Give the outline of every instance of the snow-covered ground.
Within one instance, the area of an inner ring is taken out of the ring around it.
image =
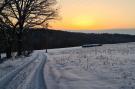
[[[45,84],[43,70],[46,59],[46,56],[44,52],[42,51],[35,51],[30,57],[24,58],[18,58],[14,60],[10,60],[3,62],[5,63],[0,64],[0,89],[46,89],[46,85]]]
[[[135,89],[135,43],[126,43],[122,44],[109,44],[98,47],[85,48],[77,47],[73,48],[57,49],[53,49],[48,51],[47,60],[44,70],[46,85],[47,83],[47,89]]]
[[[19,66],[24,64],[30,61],[36,57],[38,55],[34,55],[38,53],[34,52],[30,57],[23,57],[13,58],[9,59],[3,63],[0,64],[0,78],[7,74],[13,70],[19,67]],[[5,57],[7,55],[3,54],[2,53],[2,57]]]
[[[23,57],[12,60],[5,61],[4,63],[0,64],[0,89],[135,89],[135,43],[127,43],[123,44],[109,44],[98,47],[85,48],[79,47],[57,49],[55,49],[48,50],[48,53],[49,52],[46,57],[45,50],[41,50],[35,51],[32,53],[30,57]]]

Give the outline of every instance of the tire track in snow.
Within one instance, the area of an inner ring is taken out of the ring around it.
[[[44,65],[46,61],[46,57],[45,54],[44,54],[40,52],[36,54],[36,56],[31,63],[27,64],[27,66],[25,66],[13,76],[10,80],[11,81],[7,81],[5,85],[6,86],[4,86],[1,88],[0,89],[47,89],[45,84],[43,71]]]
[[[31,89],[47,89],[45,82],[44,78],[45,80],[44,76],[44,72],[43,74],[44,67],[46,60],[47,56],[46,58],[45,54],[42,53],[41,57],[42,55],[42,59],[41,64],[40,63],[38,70],[37,68],[37,72],[36,72],[34,77],[36,77],[32,79],[34,79],[34,86],[35,84],[34,88]],[[37,81],[36,82],[36,80],[37,80]]]
[[[44,78],[45,80],[44,76],[44,72],[43,74],[44,67],[46,60],[47,56],[46,58],[45,54],[41,53],[39,57],[41,57],[39,59],[41,60],[40,63],[30,76],[32,78],[28,78],[25,82],[25,83],[23,88],[20,89],[47,89],[46,84]]]
[[[30,61],[26,63],[24,63],[24,64],[19,66],[19,67],[14,70],[13,70],[4,76],[0,79],[0,89],[5,89],[8,85],[11,81],[12,83],[12,81],[17,75],[19,73],[22,71],[32,63],[38,56],[37,54],[35,57],[34,55],[34,58]],[[10,87],[10,89],[11,89],[11,88]]]

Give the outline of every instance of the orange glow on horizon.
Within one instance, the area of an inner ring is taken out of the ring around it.
[[[58,0],[61,6],[60,13],[61,18],[62,16],[62,20],[51,23],[53,29],[66,30],[87,30],[106,29],[123,28],[135,28],[135,18],[134,20],[135,14],[135,4],[134,6],[135,0],[85,0],[87,1],[81,0]]]

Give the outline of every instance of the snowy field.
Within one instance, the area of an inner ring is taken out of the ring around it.
[[[96,47],[86,48],[76,47],[72,48],[52,49],[48,50],[48,54],[45,54],[45,50],[41,50],[35,51],[31,55],[30,57],[23,57],[11,60],[5,61],[4,63],[0,64],[0,89],[135,89],[135,43],[127,43],[123,44],[107,44],[102,46]]]
[[[57,49],[53,49],[49,50],[49,52],[47,56],[47,61],[44,69],[45,79],[47,85],[47,89],[135,89],[135,43],[127,43],[123,44],[109,44],[98,47],[85,48],[77,47],[73,48]]]

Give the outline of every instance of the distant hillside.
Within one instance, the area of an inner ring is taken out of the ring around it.
[[[46,48],[46,42],[47,42],[47,47],[50,48],[60,48],[67,47],[80,46],[84,44],[94,44],[98,43],[103,44],[107,44],[122,43],[131,42],[135,42],[135,37],[134,35],[122,34],[109,34],[105,33],[101,34],[88,33],[90,34],[82,33],[77,33],[64,31],[56,30],[47,30],[47,31],[44,29],[33,29],[29,30],[29,31],[27,39],[28,43],[30,43],[31,47],[35,49],[42,49]],[[47,37],[47,41],[46,41],[46,37]]]

